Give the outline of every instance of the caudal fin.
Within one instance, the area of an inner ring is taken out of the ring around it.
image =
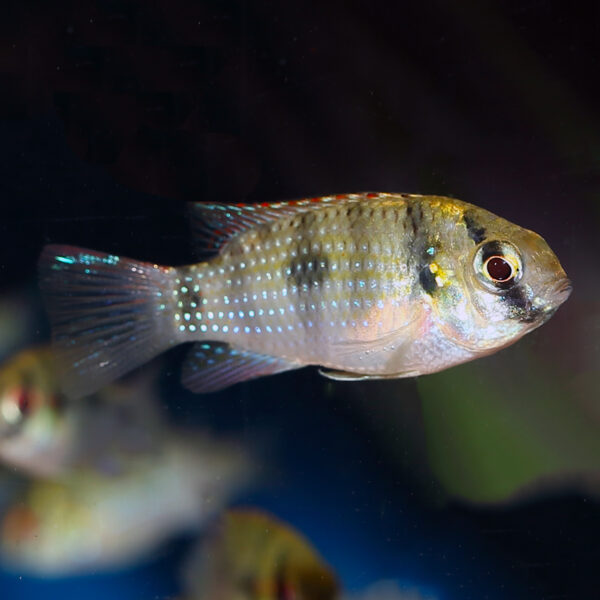
[[[126,258],[70,246],[51,245],[45,247],[39,261],[40,283],[52,325],[52,333],[60,364],[64,366],[63,389],[69,397],[78,397],[92,393],[106,384],[151,359],[175,343],[173,326],[167,315],[175,269],[137,262]]]

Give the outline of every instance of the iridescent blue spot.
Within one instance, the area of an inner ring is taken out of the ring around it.
[[[212,327],[212,331],[214,332],[218,332],[219,328],[220,327],[216,324],[213,324]]]

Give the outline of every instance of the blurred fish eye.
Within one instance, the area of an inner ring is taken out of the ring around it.
[[[523,271],[522,261],[519,253],[516,247],[511,243],[504,241],[488,241],[480,246],[475,254],[474,263],[474,268],[479,280],[483,282],[485,286],[494,291],[499,291],[508,289],[521,278]]]

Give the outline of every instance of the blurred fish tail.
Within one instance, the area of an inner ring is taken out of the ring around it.
[[[92,393],[104,385],[148,361],[175,343],[176,334],[173,322],[168,318],[176,269],[132,260],[113,255],[70,246],[52,245],[45,247],[39,260],[40,282],[51,321],[53,338],[64,372],[63,387],[68,396],[77,397]]]

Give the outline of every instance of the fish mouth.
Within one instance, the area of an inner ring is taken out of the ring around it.
[[[552,303],[553,307],[556,308],[566,301],[570,295],[572,291],[573,287],[571,281],[567,278],[565,278],[558,282],[558,283],[551,292],[551,296],[554,300]]]
[[[560,280],[557,284],[550,288],[548,296],[549,299],[544,306],[536,308],[536,312],[540,313],[543,318],[543,322],[547,321],[568,298],[572,291],[573,286],[568,278],[565,278]]]

